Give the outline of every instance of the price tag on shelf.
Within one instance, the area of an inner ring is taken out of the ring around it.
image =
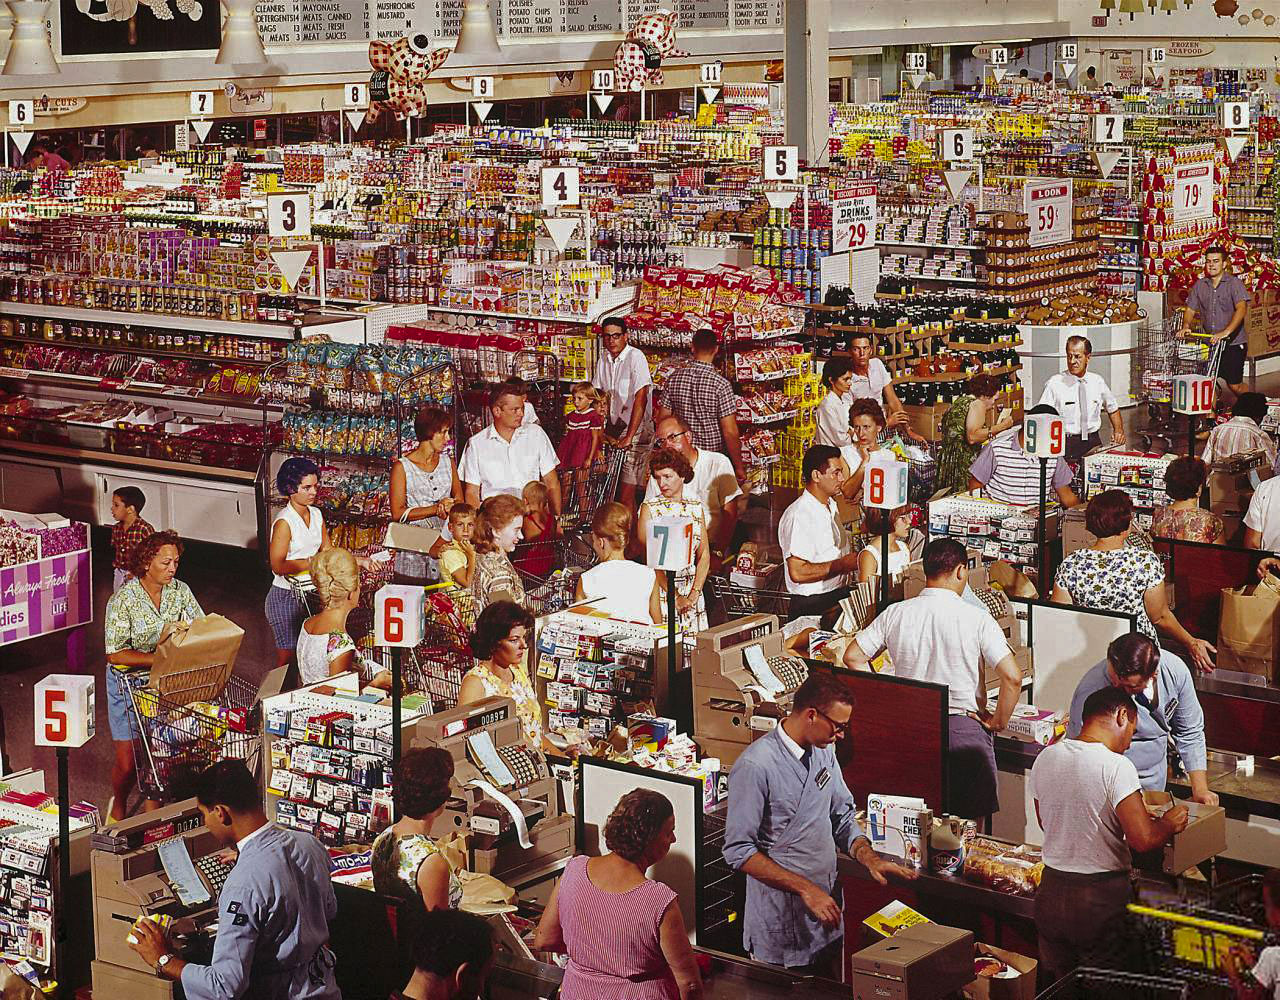
[[[864,506],[874,508],[891,510],[906,505],[908,496],[908,480],[909,468],[908,463],[900,461],[895,458],[881,457],[892,453],[878,452],[872,455],[868,463],[864,488]]]
[[[421,642],[424,627],[425,611],[425,591],[420,587],[387,584],[380,588],[374,596],[374,645],[388,647],[415,647]]]
[[[700,69],[700,84],[705,85],[719,86],[722,82],[723,64],[718,61],[714,62],[701,64]]]
[[[189,95],[189,107],[191,115],[197,117],[205,117],[212,114],[214,106],[214,95],[212,91],[192,91]]]
[[[1100,114],[1093,117],[1093,138],[1096,143],[1121,143],[1124,139],[1124,116],[1109,114]]]
[[[873,184],[860,184],[837,189],[832,200],[832,252],[839,253],[867,249],[876,246],[877,224],[877,186]]]
[[[919,73],[927,72],[927,53],[920,51],[912,51],[905,54],[905,65],[908,72]]]
[[[660,516],[649,519],[646,532],[646,564],[653,569],[679,572],[688,568],[694,562],[694,538],[693,523],[691,519],[671,516]]]
[[[954,161],[968,161],[974,158],[974,129],[945,129],[940,132],[940,159]]]
[[[344,103],[347,108],[364,108],[368,106],[369,102],[368,83],[347,83],[344,88]]]
[[[87,743],[95,734],[95,687],[93,675],[50,674],[34,686],[34,700],[35,746],[78,748]]]
[[[614,70],[610,69],[594,70],[592,77],[592,89],[596,91],[608,92],[615,90],[615,81]]]
[[[994,66],[1007,66],[1009,61],[1007,48],[1003,47],[993,47],[990,51],[990,64]]]
[[[1167,58],[1167,49],[1161,45],[1156,47],[1152,47],[1147,50],[1147,61],[1153,65],[1158,66],[1164,63]]]
[[[1214,190],[1213,167],[1209,161],[1175,164],[1172,215],[1173,223],[1180,223],[1211,218],[1213,213]]]
[[[1060,417],[1049,414],[1029,414],[1024,416],[1023,431],[1023,447],[1026,454],[1034,458],[1052,458],[1062,456],[1065,452],[1066,435],[1064,423]]]
[[[472,97],[478,100],[487,100],[494,96],[494,78],[491,76],[476,76],[471,78],[472,90]]]
[[[1062,43],[1059,47],[1059,58],[1061,61],[1068,62],[1076,61],[1078,57],[1078,47],[1077,43]]]
[[[1171,393],[1172,409],[1175,413],[1187,415],[1207,415],[1212,413],[1214,408],[1215,381],[1202,375],[1179,375],[1172,378]]]
[[[569,206],[577,206],[580,202],[580,169],[576,167],[543,167],[541,173],[541,191],[543,208]]]
[[[1070,241],[1072,234],[1073,202],[1073,188],[1071,179],[1028,179],[1024,186],[1024,211],[1028,217],[1030,230],[1028,242],[1031,247],[1056,245]]]
[[[762,173],[764,181],[794,181],[798,179],[798,146],[765,146],[763,150]]]
[[[24,128],[30,127],[33,123],[34,113],[33,101],[28,99],[10,101],[8,106],[9,110],[9,123]]]
[[[311,202],[309,193],[292,192],[267,195],[268,235],[273,238],[288,237],[309,237],[311,233]]]

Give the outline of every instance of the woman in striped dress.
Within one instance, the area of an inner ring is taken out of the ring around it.
[[[635,789],[622,797],[606,822],[602,835],[611,853],[597,858],[578,856],[571,860],[539,923],[534,948],[569,954],[560,994],[561,1000],[700,1000],[705,994],[675,893],[668,885],[647,878],[645,872],[664,858],[675,840],[672,804],[663,795],[648,789]]]

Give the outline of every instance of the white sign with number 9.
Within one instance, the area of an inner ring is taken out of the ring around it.
[[[1024,417],[1023,432],[1023,448],[1027,455],[1036,458],[1052,458],[1061,456],[1065,453],[1066,433],[1062,418],[1051,414],[1029,414]]]
[[[1171,388],[1172,409],[1175,413],[1191,415],[1204,415],[1213,413],[1215,389],[1214,381],[1206,377],[1197,375],[1180,375],[1173,378]]]
[[[763,178],[767,181],[795,181],[798,177],[798,146],[765,146],[763,150]]]
[[[649,519],[646,534],[646,564],[654,569],[680,572],[692,565],[694,560],[694,538],[693,521],[689,518],[669,516],[660,516]]]
[[[877,453],[869,459],[864,486],[864,506],[890,510],[906,505],[908,497],[909,467],[907,463]]]
[[[378,590],[374,599],[374,641],[376,645],[388,647],[413,647],[419,644],[422,638],[425,612],[425,591],[420,587],[387,584]]]
[[[50,674],[34,686],[35,745],[71,748],[83,747],[95,734],[95,689],[93,675]]]

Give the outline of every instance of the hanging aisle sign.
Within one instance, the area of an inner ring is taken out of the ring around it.
[[[1024,415],[1023,436],[1023,448],[1026,454],[1034,458],[1048,459],[1062,456],[1065,452],[1066,435],[1064,422],[1060,417],[1047,413]]]
[[[877,212],[877,188],[875,184],[860,184],[836,189],[832,204],[832,253],[840,253],[868,249],[876,245]]]
[[[1071,241],[1072,234],[1073,204],[1073,183],[1071,179],[1028,179],[1024,187],[1024,211],[1028,217],[1030,231],[1028,241],[1030,247],[1037,247],[1055,245]]]
[[[1172,208],[1172,220],[1175,224],[1201,219],[1211,218],[1213,213],[1214,192],[1213,165],[1207,161],[1176,164],[1174,168],[1174,202]]]

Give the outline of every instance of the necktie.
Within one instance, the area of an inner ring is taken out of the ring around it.
[[[1079,425],[1080,435],[1082,439],[1087,439],[1088,435],[1086,413],[1087,415],[1087,397],[1084,380],[1080,378],[1077,383]]]
[[[800,759],[800,763],[805,770],[808,771],[812,753],[812,748],[805,748]]]

